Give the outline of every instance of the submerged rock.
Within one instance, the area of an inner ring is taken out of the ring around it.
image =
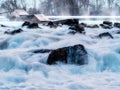
[[[103,38],[106,37],[113,39],[113,36],[108,32],[104,32],[106,33],[102,33],[98,35],[99,38]]]
[[[17,34],[23,32],[23,30],[22,29],[19,29],[11,31],[6,31],[3,33],[12,35]]]
[[[72,46],[60,48],[52,51],[49,55],[47,60],[47,64],[52,65],[52,64],[56,64],[58,62],[62,62],[68,64],[74,64],[83,65],[88,63],[88,58],[87,51],[85,49],[83,45],[79,44],[79,45]]]

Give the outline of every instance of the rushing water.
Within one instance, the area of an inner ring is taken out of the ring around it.
[[[20,27],[22,23],[23,22],[7,22],[9,21],[5,22],[6,23],[0,22],[0,23],[8,26],[10,27],[0,27],[0,46],[3,46],[2,43],[4,43],[4,49],[3,47],[0,51],[0,90],[120,90],[120,78],[119,80],[120,74],[120,35],[115,33],[115,32],[119,30],[120,29],[115,28],[111,29],[106,29],[106,30],[101,28],[97,29],[92,29],[86,28],[86,35],[77,34],[73,35],[67,33],[69,32],[68,26],[63,26],[56,29],[43,26],[39,25],[44,29],[31,29],[23,28],[24,32],[12,36],[10,35],[5,35],[4,32],[5,31],[9,29],[12,30]],[[32,53],[33,50],[40,49],[54,49],[67,46],[75,45],[76,44],[83,44],[85,47],[88,53],[89,59],[89,64],[87,65],[82,66],[76,65],[66,65],[62,64],[54,65],[50,66],[46,64],[46,61],[49,53],[45,54],[36,54]],[[95,38],[95,36],[103,32],[109,32],[113,35],[114,39],[110,39],[106,38],[101,39]],[[88,23],[99,23],[101,22],[93,21],[85,21]]]

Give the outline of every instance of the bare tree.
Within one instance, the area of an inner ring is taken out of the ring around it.
[[[25,2],[25,0],[8,0],[4,1],[1,5],[1,8],[3,8],[7,11],[11,13],[13,11],[16,9],[22,8],[26,10],[27,7],[25,6],[27,6]]]
[[[27,10],[27,2],[26,4],[25,0],[19,0],[20,2],[21,8],[24,8],[22,9]]]
[[[83,8],[84,8],[84,12],[87,12],[88,13],[89,1],[90,0],[81,0]]]
[[[81,15],[85,13],[101,14],[99,13],[108,9],[107,8],[110,10],[115,7],[116,0],[59,0],[61,1],[55,0],[39,0],[40,5],[39,6],[38,8],[38,1],[36,0],[31,0],[33,4],[33,6],[31,7],[29,7],[29,2],[28,2],[25,0],[8,0],[4,1],[1,5],[1,7],[10,12],[14,11],[15,9],[22,8],[29,11],[32,14],[40,13],[40,12],[47,15]],[[118,8],[120,5],[118,4],[117,5]],[[104,5],[105,3],[107,6],[107,7]]]
[[[111,9],[113,4],[115,0],[107,0],[108,4],[108,8]]]
[[[10,12],[11,12],[15,9],[17,9],[17,1],[15,0],[9,0],[5,1],[4,3],[2,3],[1,7]]]
[[[75,15],[79,14],[79,10],[80,12],[79,8],[80,9],[78,4],[79,3],[77,2],[81,0],[60,0],[61,1],[53,0],[47,0],[45,1],[40,5],[43,10],[44,8],[43,13],[51,15],[62,15],[63,13],[66,14]]]

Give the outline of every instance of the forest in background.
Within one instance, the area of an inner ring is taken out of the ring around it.
[[[29,1],[25,0],[1,0],[1,8],[5,10],[5,11],[10,13],[16,9],[24,9],[30,13],[31,14],[39,14],[37,13],[48,15],[52,15],[56,16],[61,15],[71,15],[75,16],[84,15],[119,15],[120,11],[120,0],[27,0]]]

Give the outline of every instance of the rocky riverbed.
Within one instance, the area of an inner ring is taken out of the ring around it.
[[[36,24],[31,24],[36,26],[34,27],[22,26],[24,22],[16,22],[10,21],[4,22],[0,22],[1,26],[0,27],[0,74],[1,72],[0,79],[0,90],[119,90],[120,88],[120,79],[119,81],[120,73],[120,26],[119,21],[79,21],[78,22],[73,20],[72,24],[66,22],[58,24],[54,23],[48,25]]]

